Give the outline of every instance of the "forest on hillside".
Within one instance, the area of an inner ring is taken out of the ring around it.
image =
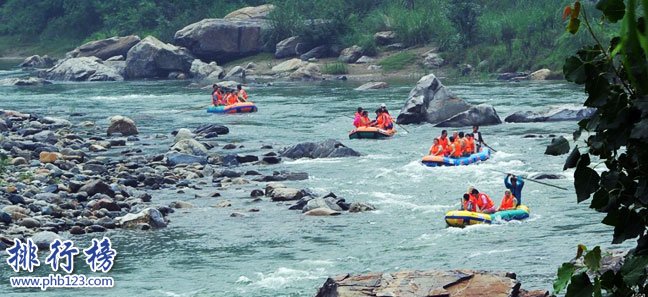
[[[32,0],[27,2],[20,0],[0,0],[0,36],[9,37],[17,43],[37,43],[69,50],[82,42],[120,35],[136,34],[142,36],[153,35],[164,41],[171,42],[176,31],[189,24],[205,18],[219,18],[238,8],[270,3],[278,7],[269,16],[272,28],[265,37],[268,50],[272,50],[276,42],[293,35],[302,35],[316,44],[360,45],[369,56],[381,50],[372,37],[375,32],[387,30],[395,31],[400,42],[407,46],[432,45],[438,47],[450,63],[472,63],[489,72],[525,70],[543,67],[560,69],[566,54],[591,41],[589,35],[582,31],[575,38],[567,38],[562,17],[562,9],[570,1],[556,0],[537,1],[533,0],[306,0],[143,0],[138,1],[118,0]],[[596,18],[595,3],[586,0],[583,7]],[[604,40],[610,31],[595,24],[594,29]]]

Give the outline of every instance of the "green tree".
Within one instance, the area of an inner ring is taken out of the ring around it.
[[[473,45],[475,41],[475,37],[478,27],[478,18],[481,13],[482,7],[473,0],[458,0],[453,2],[449,8],[449,19],[453,22],[459,33],[461,38],[461,43],[464,48]]]
[[[573,135],[578,140],[584,130],[591,134],[585,141],[586,152],[581,153],[577,146],[566,161],[565,168],[575,168],[574,181],[578,202],[586,201],[593,195],[590,207],[607,214],[602,223],[615,227],[612,243],[618,244],[631,239],[637,239],[635,248],[628,254],[620,271],[599,273],[601,253],[598,247],[590,251],[579,245],[577,258],[583,257],[585,267],[579,268],[570,263],[563,264],[558,272],[558,277],[553,288],[558,292],[568,284],[566,296],[603,296],[603,293],[615,296],[645,296],[648,292],[647,274],[648,260],[648,142],[648,34],[645,16],[648,16],[648,0],[628,0],[626,5],[623,0],[599,0],[596,6],[610,23],[621,21],[620,33],[613,38],[608,46],[603,46],[593,31],[587,16],[579,1],[565,9],[564,17],[569,19],[567,30],[574,34],[580,29],[581,21],[597,43],[582,49],[566,60],[563,71],[568,80],[584,86],[588,97],[584,105],[597,110],[593,116],[578,123],[579,129]],[[606,167],[600,175],[594,168],[601,164],[592,164],[592,156],[599,159]]]

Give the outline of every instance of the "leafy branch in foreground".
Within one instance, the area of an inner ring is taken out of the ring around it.
[[[609,46],[604,46],[594,34],[586,14],[579,0],[564,10],[563,19],[569,19],[566,30],[574,35],[581,26],[581,18],[596,44],[582,49],[566,60],[563,71],[567,80],[584,86],[588,97],[583,105],[597,109],[593,116],[578,123],[579,129],[573,134],[576,141],[584,130],[591,134],[585,141],[586,152],[581,154],[577,146],[566,160],[564,169],[575,168],[574,182],[578,203],[592,198],[590,207],[607,214],[602,223],[615,227],[612,243],[616,244],[637,238],[637,246],[627,254],[619,271],[599,272],[601,254],[599,246],[590,251],[580,245],[576,259],[584,255],[585,267],[578,268],[573,263],[565,263],[558,269],[558,277],[554,285],[555,294],[567,287],[566,296],[645,296],[648,292],[648,237],[647,232],[648,218],[648,43],[646,21],[648,14],[648,0],[600,0],[595,7],[604,14],[606,20],[613,23],[621,21],[620,33],[611,39]],[[600,174],[591,167],[591,156],[599,158],[607,167]]]

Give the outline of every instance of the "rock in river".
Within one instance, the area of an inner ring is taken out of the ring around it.
[[[430,74],[421,78],[416,85],[410,92],[406,102],[397,118],[397,123],[402,124],[417,123],[426,122],[436,124],[444,121],[458,114],[468,110],[471,106],[462,99],[456,96],[442,84],[440,80],[433,74]]]
[[[328,158],[343,157],[360,156],[360,153],[352,149],[347,147],[337,140],[331,139],[326,140],[326,141],[319,143],[308,142],[299,144],[286,148],[281,152],[281,156],[293,159],[304,158]]]
[[[494,108],[490,105],[482,104],[472,107],[466,111],[458,114],[449,119],[442,122],[436,125],[436,127],[466,127],[476,125],[480,126],[493,125],[501,124],[502,122]]]
[[[560,136],[557,138],[552,139],[551,144],[547,146],[546,150],[544,154],[556,156],[565,154],[569,152],[570,148],[569,142],[562,136]]]

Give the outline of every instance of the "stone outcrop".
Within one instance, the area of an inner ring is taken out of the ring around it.
[[[224,70],[222,67],[218,66],[216,62],[206,63],[198,59],[196,59],[192,62],[189,73],[192,78],[200,79],[204,79],[208,77],[214,77],[217,79],[223,78],[224,74]]]
[[[226,15],[223,19],[230,20],[238,20],[261,19],[266,19],[269,14],[275,9],[274,5],[270,4],[259,5],[261,6],[251,7],[245,7],[234,11]]]
[[[117,36],[105,39],[89,42],[78,47],[66,54],[66,57],[85,57],[94,56],[104,60],[117,56],[126,56],[129,50],[135,45],[141,41],[140,37],[135,35],[128,35],[130,36],[117,37]]]
[[[516,278],[515,274],[500,272],[490,272],[470,270],[440,271],[402,271],[391,273],[369,273],[361,275],[354,275],[346,274],[329,278],[317,292],[316,297],[333,297],[393,296],[432,297],[475,297],[479,296],[500,297],[519,296],[521,284]]]
[[[148,36],[131,48],[128,52],[124,71],[126,77],[130,79],[147,78],[166,78],[170,73],[174,72],[189,73],[194,59],[192,55],[184,49],[173,45],[164,43],[152,36]]]
[[[297,55],[297,46],[302,43],[302,39],[298,36],[292,36],[281,41],[276,44],[274,57],[278,59],[281,59]]]
[[[24,59],[22,63],[19,64],[19,67],[26,68],[49,68],[53,66],[54,66],[55,60],[51,58],[47,55],[42,56],[42,57],[38,55],[33,55]]]
[[[339,61],[347,63],[354,63],[362,56],[363,50],[362,48],[356,45],[353,46],[348,48],[343,49],[340,54],[338,58]]]
[[[554,138],[551,140],[551,144],[548,145],[544,154],[549,155],[557,156],[565,154],[569,152],[570,150],[570,146],[568,140],[563,137],[564,136],[559,136],[558,138]]]
[[[352,149],[347,147],[337,140],[330,139],[320,143],[308,142],[298,144],[284,149],[280,154],[281,156],[293,159],[306,158],[326,158],[345,157],[360,156],[360,153]]]
[[[368,82],[370,83],[366,83],[354,89],[361,91],[375,89],[383,89],[388,87],[389,86],[388,83],[384,82]]]
[[[138,131],[134,121],[127,117],[118,115],[110,118],[110,125],[107,131],[107,135],[110,136],[115,133],[119,133],[123,136],[137,135]]]
[[[569,121],[576,121],[591,117],[597,109],[591,108],[581,108],[577,109],[565,108],[560,108],[558,109],[554,109],[542,112],[524,111],[519,111],[506,117],[504,122],[515,122],[519,123],[538,122]]]
[[[119,81],[123,80],[123,76],[114,68],[104,64],[101,59],[94,57],[79,57],[77,58],[69,58],[62,61],[53,67],[39,74],[46,79],[52,80],[75,81]]]
[[[195,56],[206,61],[216,61],[220,63],[226,62],[233,59],[255,54],[261,51],[263,46],[262,41],[262,32],[267,26],[266,21],[253,19],[247,20],[205,19],[189,25],[176,32],[174,38],[174,43],[187,48]]]
[[[406,102],[397,118],[397,123],[402,124],[417,123],[426,122],[436,124],[444,121],[462,112],[469,110],[471,106],[462,99],[456,96],[442,84],[440,80],[432,73],[421,78],[416,85],[410,92]]]
[[[393,31],[382,31],[374,34],[374,39],[377,45],[386,45],[394,43],[396,39],[396,33]]]
[[[501,124],[502,122],[494,108],[490,105],[483,104],[481,105],[473,106],[468,110],[464,112],[458,114],[449,119],[442,122],[434,126],[441,127],[464,127],[476,125],[481,126],[494,125]]]

